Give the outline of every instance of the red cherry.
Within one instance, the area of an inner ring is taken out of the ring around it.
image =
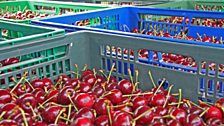
[[[81,93],[77,94],[73,99],[73,103],[74,102],[78,109],[86,107],[88,108],[92,108],[92,107],[94,103],[93,99],[89,94],[85,93]]]
[[[86,76],[90,74],[93,74],[93,71],[89,69],[85,70],[82,74],[81,79],[82,79]]]
[[[115,116],[112,124],[114,125],[112,126],[120,126],[118,125],[125,126],[132,126],[132,120],[133,120],[131,115],[128,114],[124,112],[122,112],[120,113]]]
[[[167,115],[168,111],[167,108],[163,108],[162,106],[156,106],[154,110],[155,113],[160,115],[163,116]]]
[[[43,80],[39,79],[34,79],[36,80],[31,81],[32,86],[35,88],[44,88],[45,85],[44,84]]]
[[[87,92],[91,91],[92,87],[89,83],[84,82],[80,82],[79,84],[79,88],[80,92],[85,93],[89,93]]]
[[[98,117],[97,117],[95,121],[95,126],[108,126],[109,124],[109,119],[107,115],[102,115]]]
[[[138,97],[134,97],[132,100],[133,106],[132,106],[134,110],[138,108],[140,106],[148,105],[147,104],[147,100],[142,96],[136,96]]]
[[[17,100],[18,105],[26,112],[28,113],[32,113],[32,111],[31,107],[34,108],[36,107],[37,103],[37,102],[33,94],[29,93],[27,93],[25,94],[20,96]]]
[[[51,86],[52,88],[53,83],[50,79],[46,78],[43,78],[42,80],[44,84],[45,88],[46,86],[48,90]]]
[[[93,107],[96,111],[98,113],[96,114],[103,115],[107,115],[107,110],[106,106],[108,105],[112,106],[112,105],[111,101],[105,98],[99,98],[101,99],[97,99]]]
[[[20,125],[26,125],[24,123],[24,119],[22,114],[21,113],[17,115],[14,120]],[[25,113],[25,115],[28,125],[31,126],[33,125],[32,115],[31,115],[27,113]]]
[[[49,90],[47,95],[45,99],[48,100],[46,99],[50,99],[49,102],[53,102],[57,103],[57,98],[59,91],[57,90],[52,89],[50,90]]]
[[[139,29],[137,28],[133,28],[131,32],[134,33],[139,33]]]
[[[112,89],[111,91],[107,92],[106,91],[106,95],[107,93],[111,93],[106,97],[115,105],[121,102],[122,100],[122,92],[120,90],[116,89]]]
[[[207,124],[210,126],[219,126],[223,124],[221,119],[212,117],[213,118],[209,118],[207,121]]]
[[[106,90],[109,91],[113,89],[117,89],[118,85],[118,83],[116,82],[112,82],[106,85]]]
[[[78,118],[73,122],[72,123],[70,126],[93,126],[93,125],[90,119],[89,119],[85,117],[80,117]]]
[[[153,116],[152,112],[153,113],[151,110],[150,112],[148,112],[143,116],[139,119],[138,119],[136,123],[139,124],[143,125],[144,124],[149,124],[147,123],[151,122]],[[133,114],[134,118],[135,118],[147,111],[151,109],[150,108],[149,106],[142,106],[138,107],[134,112],[134,116]]]
[[[58,94],[57,99],[58,103],[63,105],[67,105],[71,103],[70,99],[69,98],[69,97],[72,98],[74,97],[76,93],[74,88],[70,86],[66,86],[68,87],[63,87]]]
[[[90,119],[93,124],[95,120],[95,116],[93,110],[92,110],[89,108],[81,108],[76,114],[75,118],[76,116],[76,118],[83,117]]]
[[[45,94],[44,90],[40,88],[35,88],[37,89],[33,90],[32,94],[33,94],[37,102],[37,104],[40,103],[40,104],[44,102],[45,100]]]
[[[2,65],[4,66],[14,64],[19,62],[19,59],[14,57],[10,58],[5,59]]]
[[[204,126],[204,122],[202,118],[200,117],[198,116],[200,115],[192,114],[188,114],[186,120],[186,124],[196,126]]]
[[[95,76],[93,74],[89,74],[85,76],[82,78],[82,81],[91,85],[92,86],[95,84],[96,80]]]
[[[125,79],[121,80],[118,84],[118,88],[122,93],[123,94],[131,94],[133,90],[133,86],[131,82],[128,80]]]
[[[216,107],[212,106],[210,107],[209,108],[207,112],[206,111],[205,117],[206,119],[213,118],[217,118],[222,119],[222,113],[220,109]]]
[[[17,121],[11,120],[4,120],[6,119],[2,120],[1,119],[0,124],[2,126],[17,126],[19,125],[15,122]]]
[[[46,107],[42,113],[42,116],[45,121],[49,123],[54,123],[54,122],[56,119],[58,115],[62,109],[61,107],[57,106],[48,106],[47,109]]]
[[[165,103],[165,99],[166,99],[164,95],[160,94],[155,94],[157,95],[153,95],[151,99],[151,102],[149,102],[149,105],[154,106],[163,106]]]
[[[79,80],[75,78],[72,78],[70,79],[66,82],[64,86],[72,86],[74,88],[78,85],[79,81]]]
[[[46,122],[44,122],[38,121],[40,122],[37,122],[33,125],[38,126],[48,126]]]
[[[21,112],[20,111],[17,105],[13,103],[7,103],[1,107],[1,109],[0,113],[5,112],[6,112],[3,116],[4,119],[14,119],[16,115],[17,115]]]
[[[66,75],[59,75],[57,79],[55,81],[57,84],[59,80],[60,82],[60,79],[62,83],[65,84],[70,78]]]
[[[97,75],[96,76],[97,83],[104,83],[105,82],[105,78],[103,76]]]
[[[30,86],[28,86],[30,85],[26,83],[24,84],[20,84],[16,87],[15,91],[17,95],[18,96],[22,95],[26,93],[31,93],[32,90]]]
[[[167,126],[182,126],[182,124],[177,120],[171,120],[167,122]]]
[[[178,120],[182,125],[184,123],[187,115],[185,111],[183,109],[177,108],[173,108],[170,113],[172,115],[177,119],[175,120]]]
[[[12,97],[10,93],[6,90],[0,89],[0,107],[5,104],[8,103],[10,103],[12,101]]]

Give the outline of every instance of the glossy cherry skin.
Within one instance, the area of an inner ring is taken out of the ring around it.
[[[21,113],[17,115],[14,120],[20,125],[25,125],[24,122],[24,120],[22,114]],[[27,113],[25,113],[25,115],[28,125],[31,126],[33,125],[32,115],[31,115]]]
[[[147,113],[139,119],[138,119],[136,123],[141,125],[145,124],[149,124],[147,123],[151,122],[152,118],[152,113],[154,112],[151,111]],[[133,115],[135,119],[137,117],[143,113],[149,110],[151,108],[148,106],[142,106],[138,107],[134,112],[134,115]]]
[[[171,120],[166,123],[167,125],[168,126],[182,126],[182,124],[177,120]]]
[[[38,79],[33,79],[35,80],[31,81],[32,86],[35,88],[44,88],[45,84],[43,81],[44,80]]]
[[[22,95],[26,93],[31,93],[32,92],[32,88],[26,83],[24,84],[20,84],[16,87],[15,91],[17,95],[18,96]]]
[[[75,118],[76,116],[76,118],[83,117],[90,119],[93,124],[95,120],[95,116],[93,110],[92,110],[89,108],[81,108],[76,114]]]
[[[14,119],[15,117],[16,116],[21,113],[17,105],[13,103],[7,103],[1,107],[0,112],[0,113],[5,112],[7,113],[3,115],[3,118],[6,119]]]
[[[92,88],[92,92],[96,94],[97,97],[99,97],[103,95],[104,91],[103,86],[97,85],[99,86],[96,86]]]
[[[14,64],[19,62],[19,59],[14,57],[6,59],[5,58],[3,65],[4,66]]]
[[[105,82],[105,78],[103,76],[97,75],[96,76],[97,83],[99,83],[100,84]]]
[[[11,120],[4,120],[6,119],[2,120],[1,119],[0,124],[2,126],[17,126],[19,125],[15,122],[17,121]]]
[[[133,90],[133,86],[131,82],[128,80],[122,79],[124,80],[121,80],[118,84],[118,88],[122,93],[123,94],[131,94]]]
[[[149,105],[154,106],[163,106],[165,103],[165,98],[166,100],[165,95],[161,94],[155,94],[157,95],[153,95],[151,99],[151,102],[149,102]]]
[[[107,97],[112,103],[113,104],[115,105],[121,102],[122,100],[122,92],[118,89],[113,89],[110,91],[105,93],[108,94],[109,93],[109,95],[107,95]]]
[[[219,108],[212,106],[208,108],[210,109],[206,112],[205,117],[206,119],[213,118],[217,118],[222,119],[223,116],[221,110]]]
[[[70,126],[93,126],[93,124],[90,119],[89,119],[85,117],[81,117],[77,118],[74,122],[72,122]]]
[[[132,126],[132,120],[133,120],[131,115],[128,114],[124,112],[120,112],[122,113],[117,114],[114,118],[112,125],[115,126],[121,125],[122,126]]]
[[[54,123],[54,122],[56,119],[58,115],[62,109],[61,107],[57,106],[49,106],[42,112],[42,116],[45,121],[49,123]]]
[[[67,105],[71,103],[71,99],[70,101],[69,97],[72,99],[75,95],[76,93],[74,88],[70,86],[66,86],[68,87],[63,87],[58,94],[57,99],[58,103],[63,105]]]
[[[37,102],[33,94],[30,93],[26,93],[26,94],[20,96],[17,100],[18,105],[26,112],[28,113],[32,113],[31,105],[33,109],[34,108],[35,108],[37,104]]]
[[[10,93],[9,92],[9,91],[1,89],[0,90],[0,107],[5,104],[8,103],[10,103],[12,101],[12,97]]]
[[[223,124],[221,119],[212,117],[213,118],[209,118],[206,122],[209,126],[218,126],[222,124]]]
[[[138,108],[140,106],[148,105],[147,104],[147,100],[142,96],[137,96],[133,98],[132,101],[133,106],[132,106],[134,110]]]
[[[118,83],[116,82],[112,82],[106,85],[106,90],[109,91],[113,89],[117,89],[118,85]]]
[[[46,78],[43,78],[42,80],[44,84],[44,87],[47,87],[48,91],[53,85],[53,83],[50,79]]]
[[[74,102],[78,109],[86,107],[88,108],[92,108],[92,107],[94,103],[93,99],[89,94],[85,93],[81,93],[77,94],[73,99],[73,103]]]
[[[49,102],[53,102],[57,103],[57,98],[59,91],[56,89],[51,89],[47,92],[49,93],[47,94],[45,99],[47,100],[50,99]]]
[[[167,115],[168,111],[167,108],[164,108],[160,106],[156,106],[154,110],[154,112],[158,114],[159,115],[163,116]]]
[[[93,107],[96,111],[98,115],[107,115],[107,110],[106,106],[108,105],[112,106],[112,105],[111,101],[105,98],[100,98],[98,99],[97,99]]]
[[[193,114],[188,114],[186,120],[186,124],[196,126],[204,126],[205,125],[203,120],[200,116],[199,118],[199,115]]]
[[[81,80],[86,76],[94,73],[93,72],[93,71],[89,69],[86,70],[82,73]]]
[[[89,83],[84,82],[80,82],[79,84],[79,88],[80,92],[85,93],[89,93],[87,92],[91,91],[92,87]]]
[[[43,122],[40,121],[38,122],[37,122],[33,125],[38,126],[48,126],[48,124],[47,123],[42,121]]]
[[[96,79],[94,75],[93,74],[89,74],[85,76],[82,78],[82,81],[91,85],[92,86],[96,83]]]
[[[176,119],[177,120],[182,124],[184,124],[187,114],[186,114],[185,110],[178,108],[173,108],[173,110],[171,110],[170,114],[174,116]]]
[[[109,119],[107,115],[102,115],[96,118],[94,123],[95,125],[96,126],[108,126],[109,124]]]
[[[70,78],[66,75],[59,75],[57,79],[55,81],[57,84],[60,80],[60,84],[61,83],[65,84]]]
[[[70,79],[66,82],[65,83],[64,87],[65,86],[73,86],[71,87],[76,88],[77,84],[78,86],[79,80],[80,79],[72,78]]]

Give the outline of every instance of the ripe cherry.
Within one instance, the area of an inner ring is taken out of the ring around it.
[[[18,96],[22,95],[26,93],[31,93],[32,90],[30,86],[28,86],[30,85],[26,83],[24,84],[20,84],[16,87],[15,91],[17,95]]]
[[[93,124],[95,120],[95,116],[93,110],[92,110],[89,108],[81,108],[76,114],[75,118],[76,116],[76,118],[83,117],[90,119]]]
[[[128,80],[125,79],[121,80],[118,84],[118,88],[122,93],[123,94],[131,94],[133,90],[133,86],[131,82]]]
[[[44,84],[43,80],[39,79],[33,79],[35,80],[31,81],[32,86],[35,88],[44,88],[45,84]]]
[[[78,109],[86,107],[88,108],[92,108],[92,107],[94,103],[93,99],[89,94],[85,93],[81,93],[77,94],[73,99],[73,103],[74,102]]]
[[[109,119],[107,115],[102,115],[98,117],[97,117],[94,124],[97,126],[108,126],[109,124]]]
[[[32,93],[34,96],[37,102],[37,104],[40,103],[40,104],[44,102],[45,100],[45,94],[44,90],[40,88],[37,88],[33,90]]]
[[[137,96],[132,99],[133,106],[132,106],[134,110],[138,108],[140,106],[148,105],[147,104],[147,100],[142,96]]]
[[[139,119],[138,119],[136,123],[141,125],[148,124],[150,121],[151,123],[152,117],[152,113],[154,112],[150,111],[148,112]],[[135,118],[147,111],[150,110],[150,107],[145,105],[146,106],[141,106],[137,108],[134,112],[134,116],[133,114],[134,118]]]
[[[42,116],[45,121],[49,123],[54,123],[54,122],[56,119],[58,115],[62,109],[61,107],[57,106],[49,106],[45,109],[44,110],[42,113]]]
[[[19,105],[25,112],[30,113],[32,113],[32,109],[36,107],[37,103],[37,102],[33,94],[29,93],[27,93],[22,95],[17,99],[18,106]]]
[[[89,93],[87,92],[91,91],[92,87],[89,83],[84,82],[80,82],[79,87],[80,92],[85,93]]]
[[[57,99],[58,103],[63,105],[67,105],[71,103],[71,98],[73,98],[74,97],[76,93],[73,87],[69,86],[65,86],[67,87],[63,87],[58,94]]]
[[[18,123],[17,124],[21,125],[21,126],[25,125],[23,115],[21,113],[17,115],[14,120]],[[33,125],[33,122],[32,115],[31,115],[27,113],[25,113],[25,115],[28,125],[31,126]]]
[[[107,92],[106,91],[106,95],[108,92],[109,94],[107,97],[112,103],[113,104],[115,105],[121,102],[122,100],[122,92],[120,90],[116,89],[112,89],[111,91]]]
[[[173,108],[170,113],[170,114],[176,118],[176,120],[178,120],[182,125],[184,123],[187,115],[185,111],[186,110],[184,110],[180,108]]]
[[[93,126],[93,124],[90,119],[89,119],[85,117],[81,117],[77,118],[74,122],[72,122],[70,126]]]
[[[14,119],[15,117],[16,116],[21,113],[17,105],[13,103],[7,103],[1,107],[0,112],[0,113],[5,112],[6,112],[3,116],[4,119]]]
[[[12,101],[12,97],[10,93],[6,90],[0,89],[0,107],[5,104],[8,103],[10,103]]]
[[[210,118],[206,121],[209,126],[221,126],[219,125],[223,124],[221,119],[212,117],[213,118]]]
[[[78,86],[79,80],[75,78],[72,78],[70,79],[66,82],[65,83],[64,87],[65,86],[73,86],[71,87],[76,88],[77,84]]]
[[[85,76],[82,78],[82,81],[91,85],[92,86],[95,84],[96,80],[95,76],[93,74],[89,74]]]
[[[17,121],[11,120],[4,120],[6,119],[2,120],[1,119],[0,124],[2,126],[17,126],[19,125],[15,122]]]
[[[154,106],[163,106],[165,103],[166,98],[165,97],[163,94],[155,94],[157,95],[153,95],[150,102],[149,101],[149,105]]]
[[[92,88],[92,92],[96,94],[97,97],[99,97],[103,95],[104,91],[103,86],[99,86],[101,85],[97,86],[96,86]]]
[[[186,124],[196,126],[204,126],[204,121],[203,120],[199,115],[195,114],[188,114],[186,120]]]
[[[212,106],[210,107],[209,108],[207,112],[206,111],[205,117],[206,119],[213,118],[217,118],[222,119],[222,113],[220,109],[216,107]]]
[[[118,114],[114,117],[112,125],[115,126],[121,125],[122,126],[132,126],[132,120],[133,120],[131,115],[128,114],[124,112],[122,112]]]
[[[97,99],[93,107],[96,111],[98,113],[96,114],[103,115],[107,115],[107,108],[106,107],[107,105],[112,106],[112,105],[111,101],[105,98],[100,98],[98,99]]]
[[[116,82],[112,82],[106,85],[106,90],[109,91],[113,89],[117,89],[118,85],[118,83]]]

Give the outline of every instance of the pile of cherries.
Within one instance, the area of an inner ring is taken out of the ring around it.
[[[224,8],[224,6],[219,6],[221,5],[215,6],[217,5],[211,6],[207,5],[209,6],[203,5],[195,5],[195,10],[199,10],[208,11],[222,11]]]
[[[108,76],[101,70],[97,71],[95,69],[91,70],[86,68],[80,73],[76,64],[77,71],[73,73],[77,76],[73,79],[66,75],[60,75],[52,82],[49,78],[36,79],[29,81],[26,73],[17,81],[15,80],[16,85],[12,88],[4,89],[0,89],[0,125],[9,126],[9,125],[20,126],[97,126],[168,126],[217,126],[224,123],[224,97],[218,100],[213,104],[200,101],[198,105],[190,100],[182,97],[182,91],[180,88],[178,93],[173,94],[171,92],[173,85],[169,86],[168,90],[163,89],[163,84],[167,82],[164,78],[157,87],[152,78],[151,79],[154,88],[147,91],[143,91],[137,87],[141,84],[138,81],[138,71],[135,71],[136,79],[134,80],[131,75],[131,71],[129,69],[130,80],[124,79],[118,81],[110,74],[113,72],[115,65],[113,64]],[[150,79],[152,77],[151,72],[149,72]]]
[[[48,14],[42,14],[33,12],[30,10],[25,10],[27,11],[22,12],[24,11],[18,11],[14,13],[10,12],[6,12],[6,13],[0,15],[1,18],[4,18],[16,20],[24,20],[28,19],[39,18],[47,17],[50,15]]]

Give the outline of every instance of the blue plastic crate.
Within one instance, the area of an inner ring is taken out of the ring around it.
[[[224,13],[218,12],[190,11],[192,10],[179,10],[163,9],[151,8],[129,7],[123,7],[121,8],[115,8],[89,12],[85,12],[80,14],[75,14],[63,16],[59,16],[45,19],[37,21],[32,21],[33,24],[54,27],[65,29],[68,32],[73,32],[81,30],[86,30],[97,31],[114,34],[124,35],[145,38],[149,39],[164,40],[168,42],[172,42],[189,44],[196,45],[213,47],[220,48],[224,48],[224,44],[220,44],[200,42],[170,38],[161,37],[155,36],[151,36],[144,34],[129,33],[131,29],[136,28],[141,29],[139,30],[145,29],[145,31],[150,31],[155,30],[160,31],[167,32],[173,35],[179,34],[181,32],[187,32],[186,35],[191,36],[195,38],[198,34],[202,35],[205,34],[208,36],[215,36],[219,39],[224,36],[222,34],[224,31],[224,25],[221,27],[210,27],[201,25],[204,19],[217,19],[224,20]],[[196,72],[198,68],[194,67],[187,67],[182,65],[171,63],[167,63],[162,60],[161,52],[157,52],[159,59],[156,61],[152,59],[153,51],[149,51],[149,59],[139,59],[140,62],[151,64],[154,64],[174,69],[179,69],[185,71],[189,71]],[[178,23],[163,22],[159,22],[160,19],[170,18],[174,16],[183,18],[182,22]],[[87,21],[86,26],[77,26],[77,23],[81,21]],[[200,25],[195,25],[195,19],[200,19]],[[214,71],[208,71],[211,75],[215,75]],[[221,72],[220,76],[224,76]],[[206,71],[202,69],[201,72]],[[188,23],[185,22],[189,19]]]

